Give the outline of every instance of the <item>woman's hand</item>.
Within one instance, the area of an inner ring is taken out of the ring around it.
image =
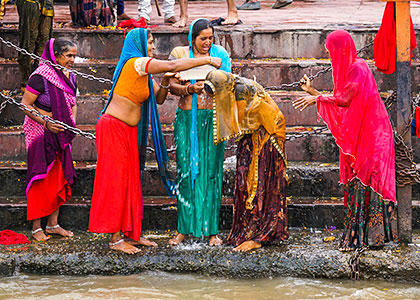
[[[311,84],[311,81],[307,75],[305,74],[301,80],[300,81],[300,85],[302,89],[303,90],[309,94],[313,96],[316,96],[321,94],[313,88]]]
[[[309,107],[315,104],[316,102],[317,96],[305,96],[307,97],[302,97],[292,102],[294,108],[299,110],[302,111],[308,107]]]
[[[46,121],[45,126],[45,128],[51,132],[56,134],[64,131],[64,127],[62,125],[58,124],[56,124]]]
[[[222,63],[222,59],[218,57],[211,57],[211,65],[218,69],[220,69]]]
[[[202,81],[197,81],[197,82],[190,86],[189,87],[188,92],[191,94],[195,93],[200,95],[203,90],[204,86],[204,82]]]

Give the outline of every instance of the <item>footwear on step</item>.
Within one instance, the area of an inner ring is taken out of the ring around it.
[[[125,13],[118,15],[117,18],[118,21],[125,20],[127,20],[132,19]]]
[[[164,24],[165,23],[173,24],[177,22],[177,18],[176,20],[175,16],[171,16],[170,18],[164,20]]]
[[[254,2],[250,2],[246,1],[246,2],[239,6],[237,6],[237,10],[259,10],[260,8],[260,2],[258,1]]]
[[[293,4],[293,0],[275,0],[277,1],[273,4],[272,8],[274,9],[278,9],[282,7],[284,7],[291,4],[292,2]]]

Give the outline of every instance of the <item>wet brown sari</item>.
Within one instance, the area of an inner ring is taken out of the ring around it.
[[[235,179],[233,226],[226,243],[236,246],[246,241],[266,242],[281,241],[288,238],[288,231],[286,197],[286,184],[285,127],[284,117],[276,104],[260,85],[254,81],[221,71],[212,71],[207,77],[206,85],[213,90],[213,134],[215,144],[239,136],[237,156],[237,165]]]

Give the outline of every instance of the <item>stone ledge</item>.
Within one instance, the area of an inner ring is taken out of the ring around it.
[[[45,243],[33,243],[28,245],[0,246],[0,275],[10,275],[17,271],[27,273],[39,274],[83,276],[90,275],[121,275],[136,274],[148,270],[184,273],[188,272],[221,277],[240,278],[263,278],[281,276],[339,279],[348,278],[350,268],[348,263],[351,253],[342,253],[337,250],[340,232],[336,230],[330,232],[291,229],[289,240],[273,245],[266,245],[261,249],[247,253],[235,253],[231,246],[209,247],[204,242],[195,239],[187,241],[182,246],[170,247],[167,242],[172,233],[164,232],[153,232],[145,233],[145,237],[153,239],[160,245],[155,249],[141,248],[141,252],[135,255],[120,254],[107,248],[108,236],[96,235],[84,232],[76,232],[76,237],[68,240],[53,239]],[[370,250],[365,252],[360,259],[360,273],[362,279],[379,279],[410,282],[420,282],[420,256],[417,245],[407,246],[392,244],[386,246],[381,250]],[[323,243],[323,237],[335,236],[335,242]],[[225,239],[228,232],[224,232],[220,235]],[[418,240],[419,234],[415,233],[413,239]]]

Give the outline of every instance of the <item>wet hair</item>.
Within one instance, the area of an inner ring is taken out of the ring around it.
[[[76,44],[73,42],[67,39],[63,38],[58,38],[54,40],[53,47],[54,54],[57,56],[61,55],[66,52],[71,50],[74,47],[76,47]]]
[[[150,39],[152,36],[152,34],[150,30],[147,30],[147,39]]]
[[[196,38],[201,32],[202,31],[208,28],[211,28],[213,33],[214,33],[214,27],[211,25],[209,20],[205,19],[199,19],[194,25],[192,29],[192,41],[194,42]]]

